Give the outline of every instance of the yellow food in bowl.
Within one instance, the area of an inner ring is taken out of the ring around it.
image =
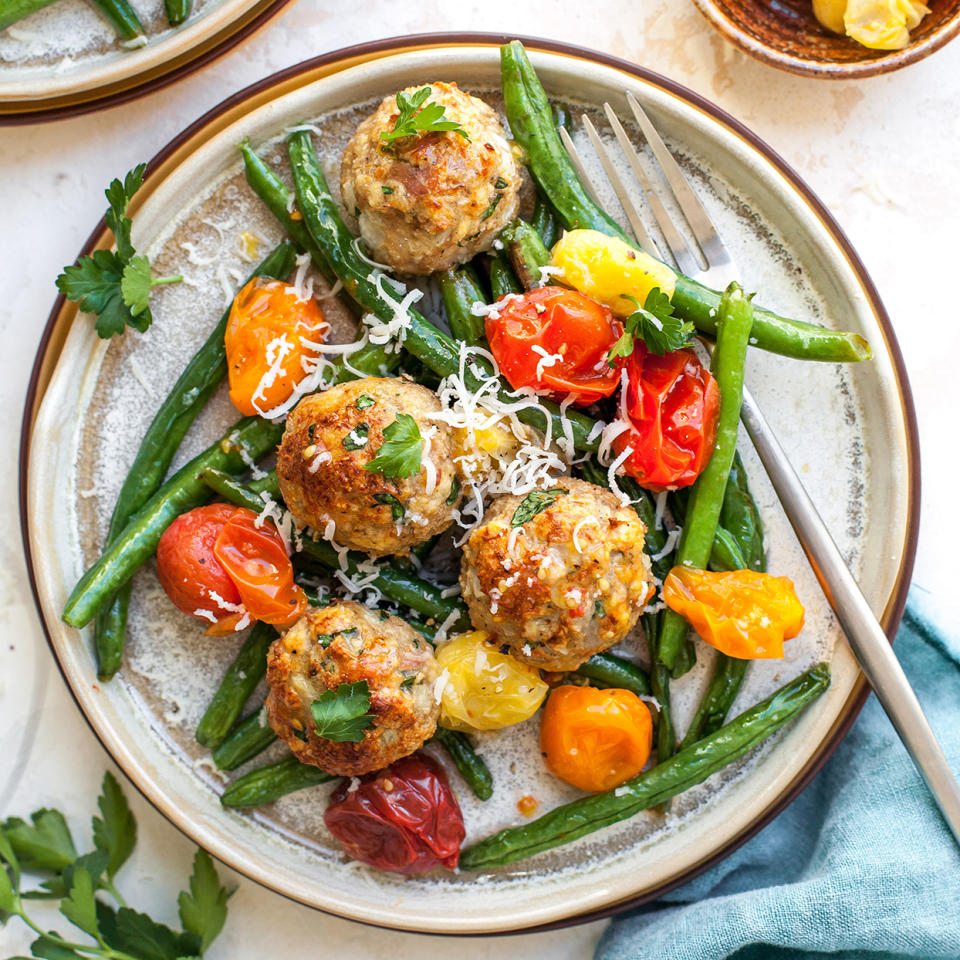
[[[919,25],[923,17],[931,11],[917,0],[813,0],[813,11],[818,21],[826,28],[837,33],[845,34],[868,48],[882,50],[901,50],[909,44],[909,31]]]

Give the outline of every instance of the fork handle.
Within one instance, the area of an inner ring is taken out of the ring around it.
[[[741,419],[827,598],[867,679],[924,779],[956,840],[960,845],[960,788],[932,731],[914,692],[890,644],[822,519],[765,418],[748,390],[744,387]]]

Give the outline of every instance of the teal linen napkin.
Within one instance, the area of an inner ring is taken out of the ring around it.
[[[599,944],[595,960],[799,960],[822,957],[850,960],[892,960],[896,958],[960,960],[960,852],[875,696],[871,696],[853,728],[822,771],[784,813],[722,863],[672,893],[613,922]],[[948,633],[933,626],[925,615],[915,587],[896,641],[896,651],[955,772],[960,772],[960,626],[951,623]]]

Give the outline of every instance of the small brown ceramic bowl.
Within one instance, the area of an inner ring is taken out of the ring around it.
[[[828,79],[847,79],[870,76],[895,70],[922,59],[941,47],[960,32],[960,0],[925,0],[931,11],[911,33],[909,46],[899,51],[874,51],[848,38],[830,32],[820,25],[813,14],[811,0],[695,0],[697,7],[724,37],[752,56],[781,69],[802,75]]]

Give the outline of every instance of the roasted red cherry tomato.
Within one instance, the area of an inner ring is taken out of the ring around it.
[[[378,773],[366,775],[357,786],[351,787],[352,780],[344,780],[333,793],[324,817],[325,824],[351,857],[379,869],[408,874],[422,873],[440,864],[453,870],[457,865],[465,830],[459,805],[440,766],[428,756],[418,753],[397,761]]]
[[[716,435],[720,396],[716,381],[691,350],[683,349],[660,356],[651,354],[641,341],[626,362],[628,377],[626,409],[631,428],[614,439],[614,448],[618,454],[629,446],[633,450],[623,465],[623,471],[637,480],[643,487],[654,490],[687,486],[693,483],[710,459]]]
[[[308,602],[303,590],[294,583],[292,565],[281,538],[274,525],[268,521],[257,526],[257,515],[247,508],[235,508],[217,537],[214,546],[214,555],[236,586],[245,609],[251,618],[277,625],[283,625],[293,622],[307,609]]]
[[[164,532],[157,547],[158,578],[169,598],[180,611],[211,623],[232,617],[240,603],[240,594],[236,586],[215,556],[214,547],[220,532],[236,511],[234,506],[227,504],[215,504],[196,508],[176,518]]]
[[[498,316],[489,315],[484,326],[491,350],[502,372],[513,388],[528,387],[553,391],[563,396],[574,395],[577,404],[587,405],[614,392],[619,382],[619,370],[610,367],[606,359],[608,352],[621,335],[623,327],[607,307],[574,290],[555,286],[547,286],[498,302]]]

